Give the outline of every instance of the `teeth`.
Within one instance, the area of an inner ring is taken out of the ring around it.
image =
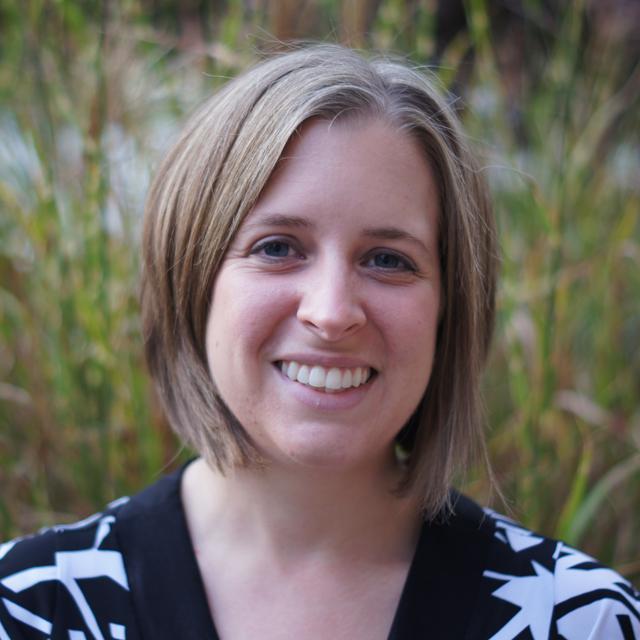
[[[291,380],[320,389],[327,391],[335,391],[358,387],[370,378],[371,372],[370,367],[358,367],[351,369],[333,367],[328,369],[319,365],[310,366],[302,365],[295,361],[281,361],[280,366],[281,371]]]
[[[298,371],[295,380],[304,384],[308,384],[310,376],[310,368],[306,365],[302,365]]]
[[[326,373],[323,367],[318,366],[314,366],[310,372],[308,381],[311,386],[318,387],[324,387],[325,385]]]
[[[289,378],[293,380],[297,380],[297,375],[300,368],[300,365],[296,362],[293,361],[289,363],[286,373]],[[285,365],[286,367],[286,363],[282,363]]]
[[[326,376],[325,383],[326,388],[329,389],[336,390],[342,388],[342,372],[337,368],[331,368],[328,372]]]

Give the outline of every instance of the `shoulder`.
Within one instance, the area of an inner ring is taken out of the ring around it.
[[[113,529],[120,510],[127,498],[112,503],[103,511],[75,524],[47,528],[36,534],[0,544],[0,638],[20,638],[41,637],[42,632],[49,636],[59,630],[56,623],[61,622],[66,631],[86,630],[98,637],[118,637],[120,627],[117,614],[114,620],[102,620],[102,601],[107,597],[117,603],[129,589],[123,558]]]
[[[534,533],[511,520],[490,510],[484,511],[493,528],[493,540],[482,577],[487,600],[500,608],[504,617],[495,630],[494,640],[508,639],[528,630],[534,638],[544,638],[555,635],[569,640],[625,639],[640,638],[640,595],[626,579],[582,552],[562,542]]]

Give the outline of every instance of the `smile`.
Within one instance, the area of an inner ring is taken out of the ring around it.
[[[333,367],[329,368],[318,365],[311,365],[301,364],[295,361],[280,361],[274,364],[291,380],[316,389],[331,393],[339,392],[358,387],[368,382],[375,372],[369,367],[343,368]]]

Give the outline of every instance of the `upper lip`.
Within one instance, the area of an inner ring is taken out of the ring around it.
[[[366,361],[361,358],[345,356],[323,354],[297,353],[292,353],[277,358],[275,362],[288,361],[286,362],[294,361],[300,364],[304,364],[309,366],[318,365],[328,368],[336,367],[337,368],[346,368],[353,369],[359,367],[368,367],[374,369],[374,367]]]

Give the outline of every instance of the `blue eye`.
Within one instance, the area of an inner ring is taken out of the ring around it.
[[[276,240],[272,240],[260,245],[259,250],[269,257],[279,258],[288,257],[291,249],[290,245],[284,241]]]
[[[385,252],[379,252],[372,256],[369,263],[376,268],[381,270],[396,271],[416,271],[415,267],[406,259],[393,253]]]
[[[271,237],[263,240],[259,242],[251,249],[250,254],[270,263],[288,262],[292,259],[303,258],[303,254],[296,248],[296,243],[286,238]]]
[[[400,266],[401,262],[398,256],[391,254],[380,253],[382,254],[377,254],[374,258],[374,262],[375,266],[382,268],[389,269],[396,269]]]

